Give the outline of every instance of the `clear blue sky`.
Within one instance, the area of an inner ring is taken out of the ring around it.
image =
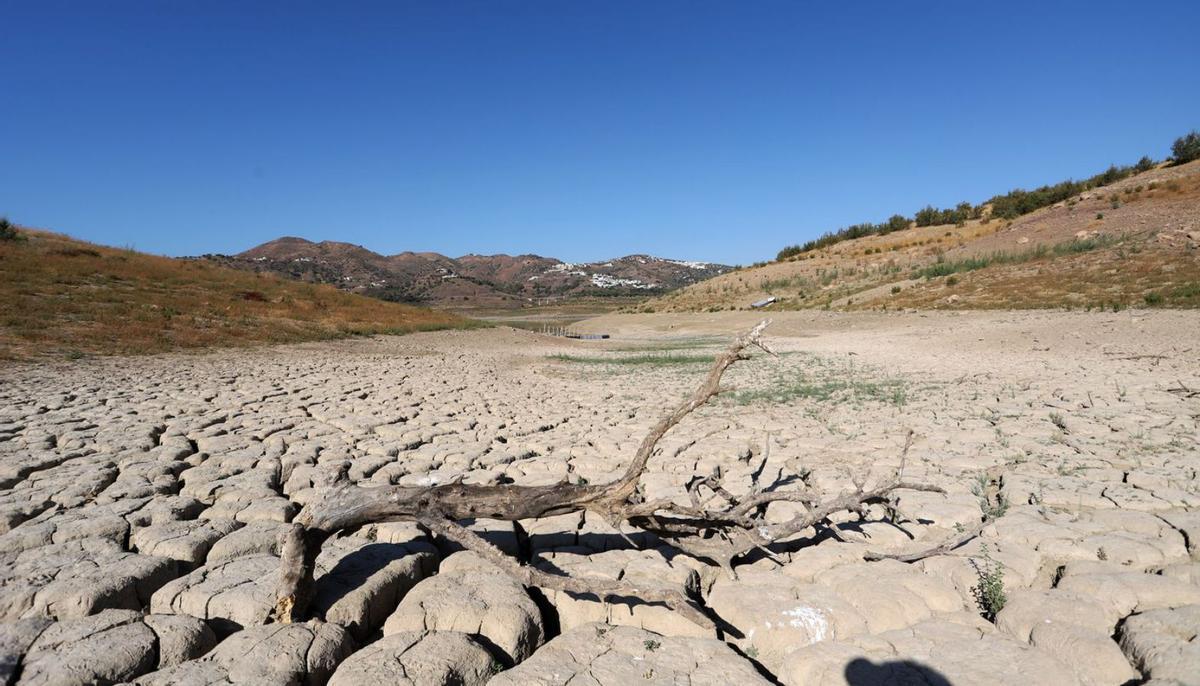
[[[0,0],[0,211],[18,223],[54,229],[93,241],[173,255],[239,251],[283,234],[355,242],[379,251],[432,250],[449,254],[534,252],[580,262],[636,252],[744,264],[841,225],[911,213],[922,205],[984,200],[995,192],[1093,174],[1112,162],[1131,163],[1144,154],[1164,159],[1173,139],[1200,124],[1200,3],[1190,0],[1137,4],[1109,2],[846,2],[390,2],[370,3]]]

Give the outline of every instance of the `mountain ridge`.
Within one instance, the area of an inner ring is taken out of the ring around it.
[[[658,296],[733,270],[729,265],[666,258],[640,253],[593,262],[576,263],[530,253],[485,255],[470,253],[454,258],[435,252],[406,251],[385,256],[360,245],[332,240],[315,241],[295,236],[283,236],[233,255],[207,254],[196,258],[247,271],[270,273],[312,283],[328,283],[345,290],[392,301],[421,303],[444,307],[473,308],[485,307],[508,308],[589,297],[638,296]]]

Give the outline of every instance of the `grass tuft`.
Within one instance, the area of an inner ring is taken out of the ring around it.
[[[642,366],[668,366],[712,363],[712,355],[689,355],[674,353],[649,353],[644,354],[616,357],[584,356],[565,354],[555,354],[548,356],[548,359],[563,362],[582,364]]]

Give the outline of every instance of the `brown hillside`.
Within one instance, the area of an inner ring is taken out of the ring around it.
[[[1015,308],[1160,306],[1200,307],[1200,161],[1174,167],[1159,167],[1010,221],[982,219],[963,224],[911,228],[885,235],[850,240],[788,259],[726,274],[643,304],[640,311],[689,311],[747,309],[753,302],[772,296],[779,300],[767,309]]]
[[[158,352],[177,349],[315,340],[349,335],[404,332],[471,325],[471,321],[446,313],[349,294],[326,285],[311,284],[221,267],[207,262],[166,258],[86,243],[48,232],[23,230],[18,240],[0,241],[0,359]]]

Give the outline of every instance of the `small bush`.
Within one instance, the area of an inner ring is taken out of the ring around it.
[[[0,240],[16,240],[19,234],[18,233],[15,226],[6,218],[0,218]]]
[[[900,293],[902,291],[902,287],[898,285],[896,285],[891,288],[891,292],[893,295],[896,294]]]
[[[952,287],[958,284],[958,278],[954,276],[949,276],[946,280],[946,284],[948,287]]]
[[[1175,163],[1180,164],[1192,161],[1200,158],[1200,133],[1193,131],[1179,138],[1172,144],[1172,153]]]
[[[973,559],[972,563],[978,576],[977,584],[973,589],[976,601],[980,608],[982,616],[989,621],[994,621],[997,614],[1005,607],[1007,599],[1003,581],[1003,567],[993,559],[989,550],[984,544],[982,560],[978,561]]]
[[[1144,300],[1147,306],[1153,307],[1161,305],[1164,300],[1163,296],[1157,292],[1151,291],[1144,296]]]

